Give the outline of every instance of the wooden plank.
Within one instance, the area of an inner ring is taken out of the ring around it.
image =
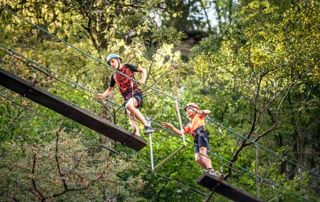
[[[74,104],[63,100],[60,98],[40,88],[35,86],[30,82],[20,78],[0,68],[0,85],[1,85],[26,97],[33,101],[61,114],[89,128],[114,140],[120,143],[138,151],[145,147],[147,143],[144,139],[138,136],[133,135],[123,128],[116,125],[100,117],[93,114],[86,110],[80,108]]]
[[[216,192],[234,201],[243,202],[258,202],[262,201],[256,198],[241,190],[237,189],[237,188],[227,184],[225,181],[220,181],[217,177],[212,175],[207,172],[203,173],[198,179],[198,184]]]

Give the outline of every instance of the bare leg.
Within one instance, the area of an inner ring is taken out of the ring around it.
[[[205,147],[200,147],[199,152],[200,154],[198,155],[202,155],[200,157],[200,161],[203,161],[201,162],[205,165],[205,169],[207,169],[212,168],[212,164],[210,159],[211,158],[207,157],[207,148]]]
[[[198,153],[195,153],[195,160],[202,168],[207,169],[206,165],[202,160],[202,155]]]
[[[135,108],[138,106],[138,101],[134,98],[130,98],[127,103],[125,107],[128,111],[130,111],[132,115],[136,117],[144,126],[149,126],[147,122],[143,116],[139,109]]]
[[[139,128],[137,123],[131,112],[127,110],[127,115],[128,113],[130,123],[134,131],[134,134],[140,136]]]

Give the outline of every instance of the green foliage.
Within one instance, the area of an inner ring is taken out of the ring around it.
[[[195,100],[206,104],[204,95],[211,98],[206,108],[212,109],[216,118],[227,125],[232,125],[235,131],[241,131],[245,134],[250,134],[251,138],[257,138],[261,134],[265,134],[259,142],[274,150],[283,148],[287,152],[283,152],[285,157],[306,167],[313,167],[308,163],[303,163],[307,159],[315,163],[315,158],[304,153],[310,149],[314,152],[318,150],[313,141],[307,141],[310,137],[315,138],[313,133],[319,129],[315,124],[317,119],[315,114],[319,113],[319,105],[314,103],[319,101],[319,94],[314,90],[319,82],[318,72],[318,64],[314,63],[318,53],[319,43],[315,42],[319,36],[319,27],[314,26],[319,23],[319,14],[316,10],[317,2],[311,1],[305,8],[301,5],[287,9],[282,15],[278,10],[283,9],[272,5],[267,1],[258,2],[254,1],[239,9],[237,21],[237,25],[233,25],[229,27],[237,31],[230,31],[228,36],[221,43],[219,51],[212,51],[202,44],[204,54],[198,54],[200,49],[194,49],[194,54],[193,64],[196,76],[191,77],[193,81],[189,86],[200,86],[191,95],[197,91],[202,93],[201,101]],[[303,180],[298,173],[293,171],[297,167],[289,163],[278,163],[272,173],[268,170],[261,172],[274,174],[275,181],[281,184],[288,179]],[[281,198],[288,201],[292,200],[288,194],[296,182],[285,182],[288,190]],[[251,159],[249,153],[243,153],[238,159],[239,165],[249,165],[244,159]],[[276,161],[270,157],[265,159],[263,164]],[[313,196],[310,189],[307,191],[297,187],[304,193],[310,193],[309,197]],[[237,181],[247,187],[249,180]],[[286,178],[280,183],[279,176],[285,173]],[[283,169],[291,170],[291,175]],[[304,146],[299,143],[303,138]],[[318,180],[314,179],[313,183],[318,184]],[[249,132],[254,126],[254,133]],[[230,154],[236,150],[229,149]],[[312,106],[312,110],[305,105]],[[272,155],[269,151],[265,155]],[[234,141],[229,143],[234,146]],[[198,82],[196,78],[202,78]],[[230,140],[223,143],[228,144]]]
[[[310,1],[302,5],[296,0],[293,4],[274,1],[214,1],[219,19],[218,25],[211,30],[210,35],[194,47],[188,63],[183,63],[178,49],[185,30],[194,28],[207,29],[208,24],[199,18],[201,11],[201,2],[206,9],[213,5],[210,1],[179,2],[147,1],[55,1],[33,1],[6,2],[7,8],[70,44],[68,45],[5,10],[0,10],[1,67],[28,80],[34,80],[35,84],[62,98],[99,115],[106,114],[95,98],[96,92],[102,92],[108,84],[112,70],[102,60],[108,52],[120,53],[125,63],[140,65],[148,70],[147,86],[142,86],[144,93],[144,105],[142,113],[151,117],[156,131],[153,136],[153,147],[155,166],[159,165],[171,154],[182,146],[182,140],[156,125],[165,120],[179,126],[173,97],[178,97],[182,106],[191,101],[212,112],[205,128],[210,132],[211,157],[214,168],[226,174],[230,172],[230,161],[234,159],[233,171],[227,182],[252,194],[256,194],[256,170],[262,178],[259,185],[262,200],[294,201],[303,199],[299,195],[316,202],[319,195],[319,180],[304,169],[284,160],[279,155],[319,174],[319,86],[319,56],[320,39],[318,1]],[[107,143],[120,154],[113,154],[98,148],[102,138],[94,132],[53,112],[4,89],[0,88],[0,187],[0,201],[14,200],[103,201],[113,197],[120,201],[199,201],[204,199],[209,192],[196,184],[196,180],[203,170],[194,161],[192,136],[187,136],[187,145],[151,173],[148,147],[137,154],[124,146]],[[115,123],[131,131],[123,110],[118,107],[123,101],[121,95],[116,91],[113,101],[117,104],[109,112],[115,119]],[[244,140],[244,135],[264,146],[259,150],[258,163],[256,157],[256,147]],[[34,61],[26,61],[22,56],[14,57],[1,46],[5,46]],[[217,201],[227,201],[224,197],[213,195]],[[181,109],[183,122],[187,124],[187,118]],[[158,27],[158,16],[164,26]],[[33,67],[40,68],[43,72],[38,71]],[[277,184],[272,185],[268,178]]]
[[[38,131],[39,135],[44,133],[48,136],[52,136],[52,141],[46,141],[42,137],[42,144],[37,144],[33,138],[33,143],[24,142],[20,145],[8,142],[3,149],[1,161],[1,181],[2,199],[31,200],[34,198],[40,199],[69,200],[73,201],[80,200],[95,200],[102,201],[106,190],[121,199],[129,198],[133,199],[135,191],[142,189],[137,186],[132,189],[125,189],[126,184],[135,181],[140,182],[139,177],[131,179],[131,182],[120,181],[116,173],[130,170],[130,163],[113,157],[104,152],[96,148],[98,138],[87,139],[85,143],[82,142],[83,137],[83,133],[86,133],[86,129],[75,129],[65,132],[62,125],[59,129]],[[28,130],[26,134],[30,134]],[[93,154],[90,150],[94,150]]]

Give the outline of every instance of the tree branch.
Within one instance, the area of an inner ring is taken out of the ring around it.
[[[239,156],[241,151],[246,147],[248,143],[246,143],[247,141],[255,131],[258,114],[259,110],[257,108],[260,92],[261,82],[263,77],[261,74],[257,83],[257,87],[254,102],[254,109],[253,118],[250,131],[248,133],[245,138],[245,139],[242,140],[241,144],[237,150],[234,154],[233,157],[229,163],[228,173],[226,177],[224,178],[227,179],[232,173],[232,169],[233,163],[237,160]]]
[[[205,14],[207,23],[208,25],[208,31],[211,32],[211,27],[208,15],[205,7],[202,0],[200,0],[200,4]]]
[[[83,190],[87,189],[93,184],[104,177],[105,171],[105,169],[100,175],[85,186],[80,188],[67,188],[62,191],[62,192],[55,194],[52,195],[53,198],[54,196],[54,198],[62,195],[68,192],[80,191]]]
[[[248,143],[245,143],[244,146],[245,147],[255,143],[259,141],[258,140],[269,133],[277,126],[278,122],[275,122],[271,127],[266,130],[254,139]]]
[[[38,190],[38,189],[36,185],[36,183],[34,179],[35,171],[37,157],[35,153],[33,156],[32,172],[31,170],[32,175],[31,182],[32,180],[32,185],[35,192],[40,196],[42,202],[43,201],[47,198]],[[34,195],[35,193],[31,191]]]
[[[88,188],[93,184],[99,180],[102,179],[105,173],[105,170],[95,179],[88,183],[89,184],[85,186],[80,188],[69,188],[66,179],[64,179],[67,173],[63,173],[61,170],[61,168],[59,158],[59,133],[61,132],[62,128],[63,127],[60,127],[57,132],[56,134],[56,138],[55,155],[55,159],[58,172],[60,177],[63,184],[64,190],[59,193],[53,194],[52,197],[58,197],[68,192],[78,191],[83,190]],[[73,170],[77,168],[81,160],[81,158],[74,167],[74,168],[69,171],[68,174],[72,173]]]
[[[221,11],[218,5],[216,0],[213,1],[215,5],[215,9],[217,14],[218,20],[218,25],[220,33],[222,33],[222,26],[221,15]]]

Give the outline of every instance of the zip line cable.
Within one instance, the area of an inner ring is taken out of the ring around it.
[[[150,86],[150,87],[145,88],[143,92],[146,93],[143,95],[147,96],[148,94],[147,92],[146,94],[147,91],[151,89],[152,91],[151,86],[152,88],[155,84],[159,83],[159,81],[162,77],[166,76],[171,73],[172,68],[170,68],[170,69],[161,74],[159,74],[161,75],[157,77],[159,78],[155,78],[153,82]],[[153,94],[150,92],[149,94]],[[171,74],[170,77],[172,76]]]

